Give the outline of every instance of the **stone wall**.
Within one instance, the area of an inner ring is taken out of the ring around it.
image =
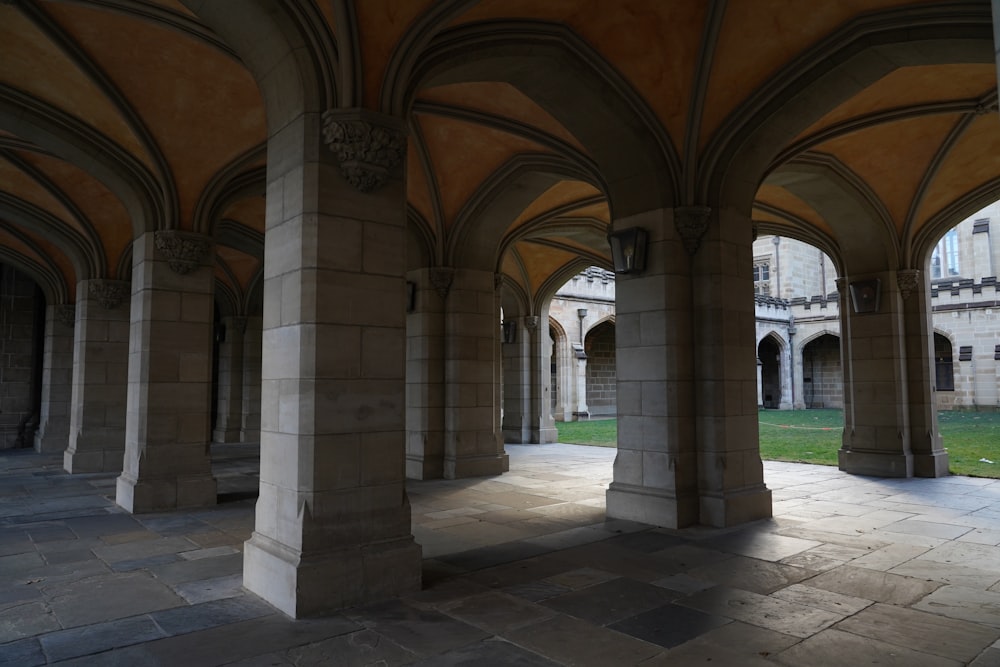
[[[605,322],[598,325],[587,334],[584,351],[587,355],[587,403],[592,417],[598,415],[615,415],[617,408],[616,400],[615,331],[613,324]]]
[[[840,340],[833,335],[823,335],[805,344],[802,350],[802,365],[803,401],[806,408],[843,408],[843,384],[840,360]]]
[[[29,278],[9,266],[0,266],[0,449],[32,446],[38,417],[40,378],[41,343],[44,324],[44,301],[35,283]]]

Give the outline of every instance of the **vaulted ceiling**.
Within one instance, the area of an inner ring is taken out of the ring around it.
[[[750,193],[747,215],[763,230],[816,242],[844,267],[875,238],[890,266],[916,266],[936,235],[1000,193],[1000,132],[989,4],[867,0],[809,3],[798,0],[621,0],[612,4],[595,0],[253,0],[282,6],[310,26],[337,77],[338,101],[384,110],[403,105],[410,129],[407,168],[408,211],[415,238],[410,265],[454,264],[472,260],[457,239],[475,235],[487,244],[486,260],[531,299],[584,265],[610,263],[605,236],[611,216],[623,214],[627,180],[662,183],[674,206],[710,203],[718,179],[745,179]],[[262,93],[238,54],[181,1],[109,0],[50,2],[15,0],[0,4],[0,259],[30,272],[53,299],[71,303],[80,278],[128,278],[131,239],[149,229],[181,228],[215,235],[218,286],[231,308],[245,309],[260,278],[263,254],[267,120]],[[476,67],[454,55],[474,43],[499,50],[518,40],[533,44],[524,57]],[[553,41],[562,49],[546,70],[532,68]]]

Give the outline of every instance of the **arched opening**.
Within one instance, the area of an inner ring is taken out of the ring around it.
[[[761,386],[761,396],[759,402],[764,408],[773,409],[779,409],[782,400],[781,381],[781,345],[774,336],[769,335],[759,342],[757,349],[757,355],[760,362]]]
[[[952,344],[945,335],[935,332],[934,339],[935,387],[938,392],[954,392],[955,388]]]
[[[843,386],[839,338],[831,334],[823,334],[806,343],[802,349],[803,399],[806,409],[843,408]]]
[[[584,349],[587,359],[586,386],[587,403],[591,417],[612,418],[617,414],[616,382],[615,327],[613,321],[606,320],[593,327],[586,335]]]
[[[35,281],[11,266],[4,264],[0,266],[0,449],[28,448],[33,446],[36,429],[39,425],[42,384],[43,342],[46,306],[44,295]]]

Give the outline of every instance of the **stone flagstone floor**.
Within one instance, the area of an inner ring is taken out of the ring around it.
[[[496,478],[409,483],[414,535],[424,548],[424,590],[407,597],[310,620],[292,621],[241,588],[241,547],[252,529],[258,453],[250,446],[222,446],[213,451],[221,504],[209,510],[132,516],[113,505],[114,474],[65,475],[60,458],[20,451],[0,452],[0,665],[299,665],[423,665],[427,666],[662,665],[1000,665],[1000,481],[970,478],[888,480],[850,476],[828,467],[766,462],[765,478],[774,495],[774,519],[731,530],[700,528],[673,531],[604,518],[604,490],[609,482],[614,450],[563,445],[508,446],[512,472]]]

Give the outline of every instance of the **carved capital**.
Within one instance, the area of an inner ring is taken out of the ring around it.
[[[453,281],[455,272],[453,268],[447,267],[436,267],[429,270],[429,274],[430,282],[442,300],[446,299]]]
[[[76,309],[74,305],[68,304],[55,306],[55,319],[60,323],[71,328],[75,326]]]
[[[695,255],[701,240],[708,228],[711,208],[702,206],[687,206],[674,208],[675,226],[689,255]]]
[[[504,275],[501,273],[494,273],[494,286],[495,290],[499,290],[503,286],[504,280]]]
[[[848,285],[848,280],[844,277],[839,277],[835,279],[836,289],[840,295],[844,295]]]
[[[208,252],[210,245],[209,237],[200,234],[171,230],[157,231],[154,238],[156,248],[167,258],[170,269],[179,274],[186,274],[200,266],[203,259]]]
[[[326,143],[337,158],[344,178],[362,193],[369,193],[384,185],[403,160],[407,147],[405,134],[402,124],[394,123],[392,117],[335,109],[330,109],[323,114],[323,132]]]
[[[89,297],[95,300],[104,308],[110,310],[115,309],[131,294],[131,284],[125,281],[99,279],[91,281],[88,289]]]
[[[537,330],[539,326],[540,322],[540,316],[525,316],[524,319],[524,324],[525,328],[531,331]]]
[[[920,271],[916,269],[903,269],[897,271],[896,275],[897,281],[897,285],[904,300],[908,298],[917,288],[919,284]]]

